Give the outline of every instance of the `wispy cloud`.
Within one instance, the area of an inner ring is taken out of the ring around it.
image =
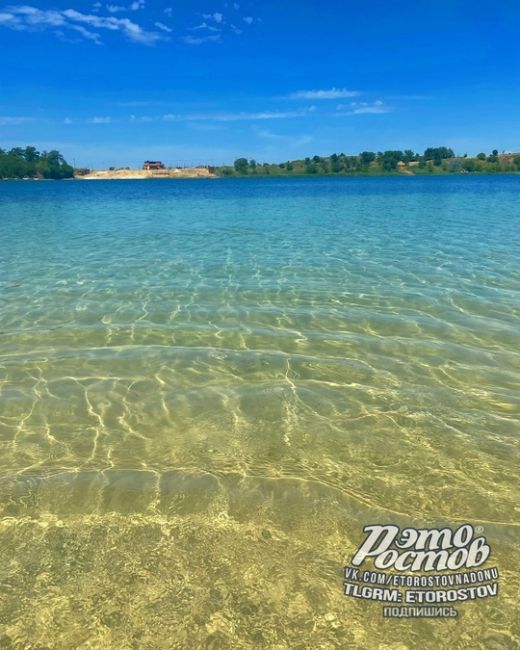
[[[101,44],[101,40],[100,35],[87,29],[80,25],[70,25],[70,29],[77,32],[82,35],[85,39],[90,40],[94,42],[99,45]]]
[[[130,117],[130,121],[133,122],[142,123],[146,123],[153,122],[154,121],[152,117],[146,116],[141,116],[131,115]]]
[[[341,104],[336,107],[339,112],[335,116],[350,115],[375,114],[382,114],[391,112],[392,108],[380,100],[373,102],[352,102],[346,105]]]
[[[113,31],[120,31],[128,38],[133,41],[141,43],[150,44],[156,42],[160,37],[157,33],[145,31],[142,27],[126,18],[102,17],[87,14],[83,14],[73,9],[68,9],[62,12],[68,20],[84,23],[96,28],[107,29]]]
[[[172,33],[173,31],[173,29],[161,22],[158,21],[154,23],[154,25],[155,27],[163,31],[168,33]]]
[[[86,120],[91,124],[98,124],[96,125],[103,124],[110,124],[112,120],[111,119],[110,117],[106,116],[96,116]]]
[[[0,126],[13,126],[25,124],[29,122],[33,121],[33,118],[27,117],[18,117],[4,116],[0,116]]]
[[[315,111],[315,107],[312,106],[293,111],[274,111],[252,112],[231,112],[209,113],[175,114],[166,114],[161,117],[166,121],[212,121],[223,122],[244,121],[289,119],[305,117]]]
[[[334,87],[330,89],[314,90],[303,90],[292,93],[289,97],[293,99],[322,100],[332,100],[336,99],[358,97],[361,93],[357,91],[348,90],[344,88],[340,89]]]
[[[123,5],[107,4],[106,9],[111,13],[127,12],[132,11],[137,11],[144,8],[145,4],[144,0],[136,0],[127,6]],[[101,8],[101,3],[96,3],[93,7],[97,10]]]
[[[7,27],[15,28],[21,23],[20,19],[12,13],[0,12],[0,25],[9,26]]]
[[[225,3],[225,7],[228,13],[226,15],[219,11],[200,14],[203,20],[191,27],[188,27],[188,32],[201,32],[201,34],[196,36],[192,35],[183,36],[183,42],[189,45],[200,45],[206,43],[220,43],[226,35],[231,34],[239,35],[243,33],[246,28],[255,22],[260,22],[261,18],[255,18],[248,15],[244,16],[236,13],[241,9],[239,3]]]
[[[209,35],[197,37],[189,35],[184,36],[182,40],[185,44],[192,45],[199,45],[210,42],[221,42],[221,38],[220,34],[213,34]]]
[[[115,13],[127,11],[127,7],[119,5],[106,5],[106,8],[109,13]]]
[[[136,0],[128,5],[115,5],[111,4],[105,5],[107,10],[112,14],[116,14],[125,11],[139,11],[140,9],[144,9],[145,4],[144,0]],[[101,9],[102,5],[101,2],[96,2],[93,9],[97,10]]]
[[[203,18],[207,20],[212,20],[216,22],[217,24],[221,24],[224,20],[224,18],[223,14],[219,12],[214,12],[216,13],[208,14],[203,14]]]
[[[187,29],[190,31],[208,30],[209,31],[218,32],[220,31],[217,27],[210,25],[206,22],[205,21],[193,27]]]
[[[6,8],[0,15],[0,25],[20,31],[42,30],[49,29],[55,31],[65,29],[69,29],[79,34],[85,38],[100,43],[100,33],[89,30],[85,26],[96,29],[122,33],[128,39],[134,42],[151,45],[162,38],[160,34],[146,30],[136,23],[126,18],[117,18],[113,16],[103,16],[82,13],[74,9],[56,10],[43,10],[27,5],[18,5]]]

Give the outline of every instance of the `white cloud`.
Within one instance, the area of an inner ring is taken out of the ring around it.
[[[145,4],[146,3],[142,0],[132,2],[129,6],[109,4],[106,5],[106,9],[111,13],[115,13],[131,11],[137,11],[144,8]],[[101,6],[100,3],[96,3],[95,8],[99,8],[97,5]]]
[[[126,11],[128,9],[124,6],[118,5],[106,5],[106,9],[111,13],[115,13],[122,12]]]
[[[226,21],[224,14],[220,12],[215,12],[211,13],[202,13],[203,22],[187,29],[190,31],[207,30],[223,35],[231,33],[238,35],[242,34],[244,30],[236,25],[236,21],[241,20],[240,24],[244,23],[250,27],[255,21],[260,22],[260,18],[255,18],[251,16],[236,16],[235,22]],[[220,42],[221,39],[205,37],[188,37],[184,37],[184,41],[189,44],[200,44],[206,42]],[[237,3],[231,4],[225,3],[225,8],[232,7],[237,11],[240,7]]]
[[[292,99],[324,100],[328,100],[335,99],[355,97],[360,95],[360,91],[353,91],[345,89],[338,89],[334,87],[330,89],[318,90],[298,91],[288,96]]]
[[[28,25],[46,25],[54,27],[66,25],[66,21],[61,12],[50,10],[41,10],[34,7],[23,5],[25,6],[13,6],[8,8],[7,11],[11,14],[17,16],[20,22],[20,26],[22,26],[23,22]]]
[[[211,13],[203,14],[202,13],[202,17],[206,20],[212,20],[219,24],[223,23],[223,14],[218,12],[217,12],[210,14]]]
[[[90,31],[79,25],[70,25],[70,29],[76,31],[82,35],[86,40],[91,40],[97,44],[101,44],[100,35],[94,32]]]
[[[338,116],[349,115],[376,114],[382,114],[391,112],[392,108],[380,100],[373,102],[351,102],[349,105],[341,104],[336,107],[339,112],[335,114]]]
[[[87,119],[88,123],[93,124],[108,124],[112,121],[110,117],[106,116],[107,117],[103,117],[95,116],[97,117],[93,117],[88,120]]]
[[[156,32],[149,32],[136,23],[126,18],[116,18],[112,16],[102,16],[90,14],[85,14],[73,9],[68,9],[59,11],[51,10],[41,10],[31,6],[12,6],[0,15],[4,16],[4,20],[0,21],[0,25],[19,30],[43,29],[61,27],[73,30],[80,34],[85,38],[100,43],[100,35],[96,32],[87,30],[84,25],[98,29],[120,32],[132,41],[147,44],[153,44],[162,37]]]
[[[221,42],[221,38],[219,34],[214,34],[206,36],[199,37],[195,37],[188,35],[183,37],[183,43],[190,45],[198,45],[209,42]]]
[[[366,107],[360,107],[353,110],[353,114],[382,114],[390,112],[391,109],[387,107],[368,106]]]
[[[312,106],[294,111],[274,111],[252,112],[235,112],[207,113],[179,114],[168,114],[161,116],[164,121],[214,121],[221,122],[266,120],[287,119],[298,118],[306,116],[315,111],[315,107]]]
[[[2,25],[14,28],[20,23],[20,19],[11,13],[0,12],[0,25]]]
[[[210,25],[206,22],[204,22],[200,24],[190,28],[188,28],[190,32],[191,31],[206,30],[214,32],[218,32],[220,31],[217,27]]]
[[[173,12],[173,8],[172,7],[168,7],[164,9],[164,14],[166,14],[168,16],[172,16]]]
[[[169,33],[173,32],[173,29],[172,29],[163,23],[159,22],[156,22],[155,21],[154,26],[163,31]]]
[[[68,117],[66,117],[63,122],[64,124],[69,125],[73,123],[73,121]]]
[[[144,30],[137,24],[126,18],[102,17],[92,15],[84,14],[72,9],[69,9],[62,12],[64,16],[73,21],[81,22],[97,28],[107,29],[113,31],[121,31],[128,38],[134,41],[149,44],[155,42],[159,39],[159,35],[153,32],[148,32]]]
[[[20,117],[0,116],[0,126],[13,126],[25,124],[29,122],[33,121],[33,118],[25,117]]]

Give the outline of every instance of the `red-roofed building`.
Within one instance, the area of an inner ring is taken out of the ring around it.
[[[148,171],[153,170],[161,170],[165,169],[165,165],[162,162],[158,161],[146,161],[143,165],[143,169]]]

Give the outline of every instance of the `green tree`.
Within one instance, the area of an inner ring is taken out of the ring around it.
[[[242,174],[247,174],[248,168],[248,162],[246,158],[239,158],[234,161],[234,168],[237,173]]]
[[[40,157],[40,155],[36,148],[32,146],[27,146],[24,152],[24,156],[25,160],[29,163],[33,163],[37,161]]]
[[[43,154],[39,154],[35,147],[28,146],[24,148],[18,147],[12,148],[8,153],[0,149],[0,178],[20,178],[28,176],[34,176],[52,179],[71,178],[74,174],[73,168],[67,164],[61,153],[55,150]]]
[[[403,160],[404,155],[402,151],[398,150],[390,150],[384,152],[379,158],[379,162],[381,166],[384,170],[389,171],[397,169],[398,163]]]
[[[486,159],[486,154],[482,152],[478,154],[476,156],[478,160],[485,161]]]
[[[436,166],[440,166],[443,160],[454,157],[454,153],[452,149],[447,147],[437,147],[435,148],[427,148],[424,153],[424,158],[429,161],[431,159]]]
[[[336,173],[336,174],[340,172],[342,168],[342,164],[341,163],[338,155],[334,153],[330,157],[329,164],[330,162],[330,170],[332,173]]]
[[[50,165],[59,165],[64,164],[65,160],[60,152],[56,150],[52,150],[48,152],[43,152],[42,156],[47,160]]]
[[[15,147],[10,150],[8,154],[10,157],[15,158],[23,159],[24,157],[24,151],[25,150],[20,147]]]
[[[376,158],[376,154],[374,152],[368,151],[364,151],[360,153],[360,159],[361,163],[364,167],[368,167]]]
[[[464,160],[463,165],[462,164],[463,168],[466,172],[473,172],[477,170],[477,164],[475,160],[470,158]]]

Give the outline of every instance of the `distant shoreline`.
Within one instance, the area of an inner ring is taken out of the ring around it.
[[[316,156],[276,163],[260,163],[253,159],[237,158],[232,164],[216,166],[204,165],[185,167],[167,166],[160,161],[144,161],[142,168],[118,167],[97,170],[70,166],[59,151],[39,152],[34,146],[12,148],[8,151],[0,150],[0,179],[37,180],[123,180],[217,178],[240,177],[260,178],[301,177],[357,177],[430,176],[443,175],[447,176],[507,174],[520,172],[520,153],[504,152],[500,153],[495,149],[489,154],[482,152],[471,158],[466,155],[457,156],[450,147],[428,147],[422,155],[411,150],[364,151],[356,155],[334,154],[327,156]]]
[[[270,179],[274,180],[289,179],[302,179],[317,180],[323,178],[412,178],[455,177],[459,178],[466,177],[519,176],[520,171],[496,171],[452,172],[440,171],[419,174],[398,172],[367,173],[363,172],[349,173],[325,173],[316,175],[304,174],[292,174],[278,175],[268,174],[226,175],[211,173],[204,174],[182,173],[158,176],[141,174],[120,176],[97,172],[96,175],[76,176],[70,178],[56,179],[32,178],[20,178],[16,177],[0,179],[0,183],[5,182],[15,182],[19,183],[26,182],[80,181],[145,180],[241,180]]]
[[[72,179],[63,180],[149,180],[208,179],[228,180],[281,179],[295,178],[302,179],[337,178],[400,178],[451,177],[520,175],[520,171],[492,171],[452,172],[441,170],[435,170],[434,172],[416,173],[409,171],[365,172],[308,174],[303,173],[283,174],[256,173],[252,174],[237,174],[229,175],[217,173],[192,173],[188,170],[178,170],[182,173],[174,173],[168,175],[136,174],[129,173],[125,175],[121,175],[99,172],[85,176],[76,176]]]

